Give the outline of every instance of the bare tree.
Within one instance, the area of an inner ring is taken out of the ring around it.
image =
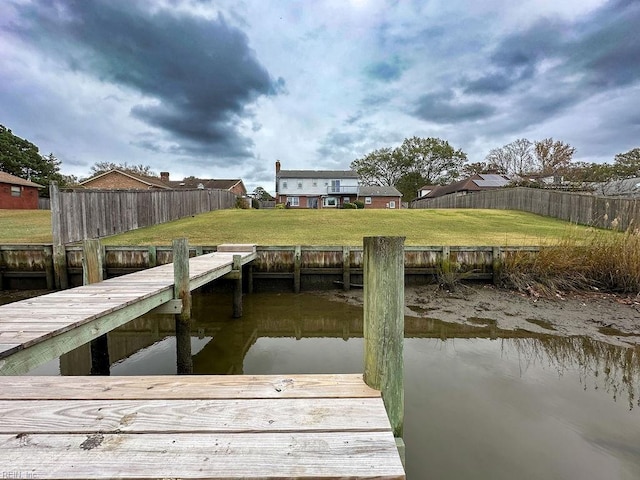
[[[508,175],[521,175],[534,172],[535,164],[533,152],[533,143],[525,138],[521,138],[514,141],[499,148],[492,149],[484,160],[495,169]]]
[[[575,148],[565,142],[559,141],[554,141],[551,137],[535,142],[534,150],[536,158],[537,166],[541,174],[546,175],[554,175],[562,173],[570,168],[573,155],[575,152]]]

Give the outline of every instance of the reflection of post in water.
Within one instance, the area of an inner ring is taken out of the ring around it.
[[[570,369],[576,369],[579,373],[585,391],[591,378],[594,390],[602,388],[613,396],[614,402],[624,395],[627,399],[630,410],[640,405],[638,397],[638,384],[640,380],[640,347],[627,347],[609,344],[587,337],[571,337],[550,336],[537,338],[522,338],[512,340],[518,352],[526,358],[529,363],[546,358],[557,370],[561,374]]]
[[[191,350],[191,333],[190,329],[191,307],[191,298],[189,274],[189,250],[187,238],[173,240],[174,289],[174,298],[182,300],[182,308],[181,313],[175,316],[176,344],[177,374],[192,374],[193,368]]]
[[[83,284],[87,285],[100,282],[104,279],[103,270],[103,251],[101,243],[99,239],[86,239],[83,243],[83,257],[82,261],[83,269]],[[105,333],[92,340],[90,348],[91,352],[91,375],[110,375],[110,364],[107,334]]]

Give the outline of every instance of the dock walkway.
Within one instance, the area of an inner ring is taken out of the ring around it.
[[[131,478],[171,478],[226,479],[243,478],[404,479],[405,475],[387,415],[379,392],[366,386],[361,375],[246,376],[71,377],[4,377],[0,383],[0,470],[10,478],[64,479]]]
[[[173,263],[92,284],[74,288],[0,306],[0,375],[19,375],[74,349],[142,315],[171,302],[174,298],[174,276]],[[190,280],[190,291],[232,272],[233,255],[241,255],[243,265],[257,258],[255,245],[220,245],[217,252],[194,257],[189,260]]]

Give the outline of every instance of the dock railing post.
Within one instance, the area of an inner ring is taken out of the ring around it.
[[[192,373],[193,369],[191,349],[191,334],[190,329],[191,307],[190,277],[189,274],[189,250],[188,241],[185,237],[178,239],[174,239],[172,243],[173,253],[174,281],[174,298],[182,300],[182,309],[181,313],[175,316],[176,344],[177,370],[177,374],[188,374]]]
[[[402,454],[403,447],[404,395],[403,351],[404,327],[404,237],[364,237],[363,242],[364,306],[364,329],[365,351],[364,380],[367,385],[381,391],[383,399],[392,428]]]
[[[104,261],[103,248],[99,239],[85,239],[83,242],[83,255],[82,259],[83,273],[83,285],[88,285],[100,282],[104,279],[104,270],[103,265]],[[107,333],[105,333],[92,340],[90,345],[91,361],[91,375],[101,375],[106,376],[110,375],[110,362]]]

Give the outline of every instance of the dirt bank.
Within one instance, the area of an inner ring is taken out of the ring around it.
[[[521,329],[535,332],[562,335],[586,335],[610,343],[625,345],[640,345],[640,296],[621,296],[596,292],[564,295],[559,294],[554,298],[545,298],[517,293],[487,285],[459,286],[454,293],[434,286],[407,288],[405,292],[406,315],[433,318],[447,322],[481,325],[496,322],[498,328],[508,330]],[[363,290],[352,290],[348,292],[326,293],[330,298],[355,304],[363,304]]]

